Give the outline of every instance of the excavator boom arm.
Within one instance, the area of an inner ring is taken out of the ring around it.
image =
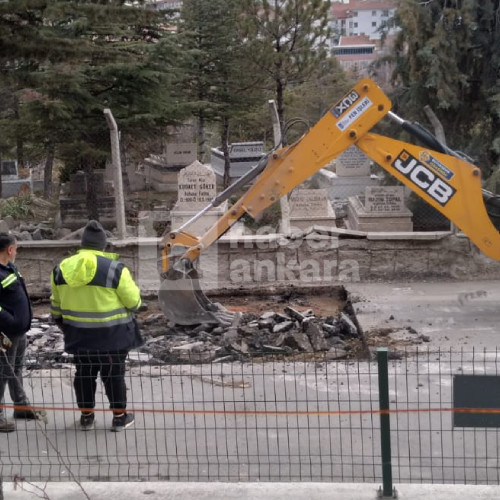
[[[488,216],[482,198],[480,169],[457,157],[368,132],[391,108],[391,102],[371,79],[363,79],[347,94],[304,136],[295,144],[278,150],[271,155],[265,168],[247,192],[200,238],[182,232],[173,232],[165,238],[162,269],[165,273],[169,267],[169,256],[174,246],[186,249],[181,258],[193,261],[246,213],[255,217],[352,145],[356,145],[368,156],[448,218],[458,227],[488,256],[500,260],[500,235]]]
[[[480,170],[443,145],[423,128],[399,118],[390,111],[391,102],[371,79],[363,79],[348,93],[313,127],[296,143],[273,152],[255,172],[258,177],[242,197],[200,238],[181,230],[172,232],[164,237],[161,262],[161,274],[165,279],[159,292],[161,308],[173,321],[183,324],[194,324],[206,321],[220,321],[221,314],[204,295],[199,287],[197,273],[192,264],[202,252],[219,238],[246,213],[255,217],[354,144],[392,175],[443,214],[465,233],[487,256],[500,261],[500,234],[490,219],[483,201]],[[371,133],[371,129],[388,113],[426,146],[422,147]],[[172,265],[174,259],[178,266]]]
[[[481,182],[481,173],[479,168],[459,158],[375,134],[368,133],[357,141],[356,146],[391,174],[449,219],[475,243],[486,256],[500,261],[500,234],[490,219],[484,205]]]

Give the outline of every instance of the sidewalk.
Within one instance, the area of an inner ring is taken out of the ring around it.
[[[372,500],[377,499],[378,484],[320,483],[196,483],[164,482],[80,483],[86,494],[75,483],[61,482],[59,483],[35,483],[22,485],[23,490],[18,486],[15,491],[12,483],[4,483],[4,500],[32,500],[36,498],[47,498],[51,500],[99,500],[113,497],[120,500],[236,500],[326,500],[331,499],[354,500]],[[405,484],[396,486],[398,498],[412,500],[487,500],[500,498],[500,486]]]

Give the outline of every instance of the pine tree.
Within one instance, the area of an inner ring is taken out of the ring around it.
[[[57,147],[57,155],[66,162],[66,175],[73,169],[84,169],[91,178],[93,169],[104,165],[109,153],[109,133],[103,114],[103,108],[111,108],[123,132],[140,133],[147,126],[151,127],[170,122],[174,113],[167,103],[168,76],[158,67],[152,57],[153,43],[162,38],[161,24],[165,22],[157,13],[126,5],[123,0],[78,1],[44,0],[11,0],[0,4],[0,79],[8,83],[13,94],[27,88],[37,97],[24,104],[23,115],[38,127],[25,140],[40,141],[46,144],[49,163]],[[94,193],[90,190],[89,215],[96,218]]]
[[[181,59],[181,76],[179,84],[183,99],[187,101],[192,114],[197,120],[199,158],[203,161],[206,151],[206,128],[209,123],[217,123],[220,131],[220,141],[225,159],[224,185],[229,184],[229,152],[228,147],[231,121],[244,112],[256,101],[258,92],[257,80],[243,64],[243,50],[245,41],[242,37],[239,22],[241,15],[241,2],[237,0],[186,0],[183,4],[179,29],[179,42],[183,55]]]
[[[252,41],[247,52],[247,57],[251,67],[250,71],[260,73],[267,83],[267,88],[274,92],[283,137],[285,126],[284,95],[286,88],[304,83],[327,56],[326,43],[329,36],[328,21],[329,1],[321,0],[246,0],[245,26],[248,39]]]
[[[180,76],[178,82],[181,98],[186,101],[189,111],[197,120],[198,157],[203,161],[207,152],[206,141],[207,124],[220,118],[227,101],[231,96],[230,88],[234,85],[234,78],[242,41],[237,31],[236,24],[239,7],[239,0],[184,0],[179,25],[179,44],[182,54],[180,61]]]

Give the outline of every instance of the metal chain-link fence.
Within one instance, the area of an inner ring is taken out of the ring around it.
[[[127,363],[128,410],[135,415],[135,425],[120,433],[109,432],[112,418],[102,386],[98,383],[95,428],[85,432],[79,429],[79,413],[73,393],[73,366],[69,357],[55,356],[50,363],[34,357],[28,360],[29,369],[24,383],[33,406],[47,411],[48,421],[16,421],[18,431],[0,434],[2,475],[4,480],[21,477],[31,481],[97,480],[244,481],[298,481],[375,482],[382,480],[381,415],[389,414],[392,472],[394,482],[499,484],[499,433],[497,428],[453,427],[453,414],[471,409],[454,408],[453,393],[454,378],[458,375],[498,375],[500,362],[497,351],[466,350],[433,351],[416,350],[387,363],[389,412],[380,411],[379,369],[376,361],[349,359],[330,361],[318,354],[285,357],[262,354],[232,362],[202,363],[194,353],[190,362],[175,364],[156,360],[143,353],[131,353]],[[498,412],[493,404],[490,413]]]

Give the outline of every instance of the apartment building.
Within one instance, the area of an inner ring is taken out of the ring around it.
[[[395,0],[349,0],[349,2],[336,2],[332,3],[330,28],[332,29],[331,52],[337,59],[344,70],[361,76],[367,74],[371,64],[389,48],[394,37],[397,32],[396,28],[390,25],[396,6]],[[390,73],[390,69],[386,63],[385,65],[377,69],[377,76],[381,83],[388,80]],[[384,47],[381,46],[381,27],[388,27]]]
[[[349,0],[349,3],[339,2],[333,2],[331,11],[332,19],[330,25],[334,34],[334,39],[338,39],[341,36],[348,36],[365,35],[371,40],[380,40],[381,36],[380,28],[384,26],[390,25],[390,20],[394,14],[396,6],[396,0]],[[397,30],[393,27],[389,27],[389,34],[394,34]]]
[[[375,59],[377,55],[376,44],[369,39],[367,35],[356,35],[352,36],[343,36],[339,37],[338,44],[332,48],[332,53],[339,62],[342,68],[346,71],[350,71],[364,73]]]

